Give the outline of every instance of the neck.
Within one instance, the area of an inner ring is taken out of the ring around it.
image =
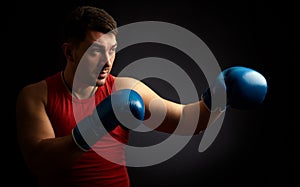
[[[88,95],[86,94],[80,94],[76,93],[68,83],[65,78],[65,73],[66,72],[62,71],[61,76],[64,84],[72,96],[73,95],[75,98],[79,99],[83,99],[92,97],[96,91],[98,87],[97,86],[93,86],[92,89]],[[87,92],[83,92],[81,93],[85,93]]]
[[[61,74],[62,75],[62,79],[69,92],[72,93],[72,88],[67,82],[65,78],[65,75],[63,74],[65,74],[63,70]]]

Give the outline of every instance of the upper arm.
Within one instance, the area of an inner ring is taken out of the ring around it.
[[[24,87],[20,92],[17,99],[16,108],[16,121],[18,138],[20,146],[25,157],[28,157],[33,151],[41,140],[49,138],[54,138],[54,132],[51,124],[47,115],[45,107],[47,99],[47,90],[46,83],[43,81],[41,82]]]
[[[142,82],[132,78],[124,77],[116,77],[115,84],[115,90],[126,89],[132,89],[138,92],[141,96],[145,105],[145,119],[144,124],[152,129],[169,133],[173,132],[179,123],[183,109],[183,105],[181,104],[170,101],[163,98],[156,93],[150,88]]]

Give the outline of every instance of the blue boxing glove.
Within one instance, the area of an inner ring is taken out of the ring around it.
[[[229,107],[242,110],[248,109],[252,109],[260,105],[264,101],[267,91],[267,82],[263,75],[256,71],[252,69],[245,67],[239,66],[235,66],[226,69],[219,75],[211,88],[206,89],[206,91],[202,94],[202,98],[206,106],[213,111],[217,108],[220,108],[221,110],[225,109]],[[219,106],[221,99],[226,93],[226,100],[225,105]],[[214,99],[216,105],[212,106],[212,99]]]
[[[137,127],[141,124],[145,114],[145,110],[144,103],[141,96],[137,92],[133,90],[127,89],[123,89],[113,93],[103,100],[100,104],[96,106],[94,113],[80,121],[72,131],[72,135],[75,142],[83,151],[88,151],[94,143],[95,143],[103,136],[107,133],[115,129],[119,125],[126,129],[132,129]]]

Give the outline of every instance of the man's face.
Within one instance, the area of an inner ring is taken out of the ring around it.
[[[115,57],[117,45],[116,36],[112,33],[103,34],[103,33],[95,31],[87,31],[86,38],[83,42],[81,42],[77,50],[76,60],[79,63],[77,67],[76,73],[76,77],[80,79],[83,83],[90,85],[95,85],[100,86],[104,84],[108,76],[111,71]]]

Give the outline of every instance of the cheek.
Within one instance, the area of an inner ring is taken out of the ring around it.
[[[110,63],[113,64],[115,59],[115,55],[114,55],[110,57]]]
[[[81,60],[80,63],[84,65],[87,69],[96,68],[99,64],[99,57],[97,56],[84,55]]]
[[[114,61],[115,57],[115,53],[114,55],[112,55],[110,59],[113,61]]]

